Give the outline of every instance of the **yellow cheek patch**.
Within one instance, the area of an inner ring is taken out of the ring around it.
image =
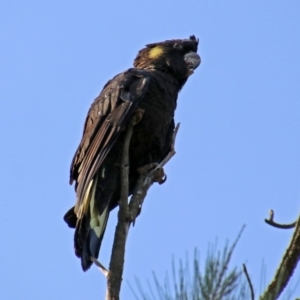
[[[156,59],[160,57],[164,52],[164,48],[161,46],[155,46],[154,48],[150,49],[149,54],[149,58],[154,59]]]

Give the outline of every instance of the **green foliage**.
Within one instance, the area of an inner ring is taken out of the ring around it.
[[[155,273],[153,273],[154,289],[151,284],[147,281],[149,293],[145,292],[139,280],[136,279],[137,293],[130,287],[136,299],[141,300],[227,300],[239,300],[250,299],[249,289],[241,270],[239,270],[235,267],[230,269],[229,266],[233,252],[244,228],[243,227],[234,243],[230,247],[227,242],[222,250],[217,250],[217,243],[209,247],[203,271],[201,268],[200,261],[200,252],[196,249],[194,253],[192,275],[189,269],[188,258],[185,264],[180,259],[178,271],[173,259],[172,267],[173,287],[171,288],[170,280],[167,274],[163,284],[160,283]]]

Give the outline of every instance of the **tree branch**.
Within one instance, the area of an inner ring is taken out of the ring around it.
[[[129,227],[128,216],[129,215],[127,202],[128,200],[128,184],[129,162],[129,147],[132,134],[133,130],[135,115],[128,122],[122,154],[121,169],[121,192],[119,204],[118,221],[116,228],[113,245],[111,257],[109,267],[109,272],[107,278],[107,287],[106,300],[118,300],[121,286],[124,262],[126,240]]]
[[[179,123],[175,128],[173,136],[171,150],[161,163],[157,165],[154,169],[149,171],[145,174],[141,174],[135,187],[134,192],[128,205],[128,189],[129,181],[128,183],[129,163],[129,147],[134,125],[139,122],[141,116],[134,116],[128,123],[127,131],[123,148],[121,168],[121,197],[119,205],[118,220],[116,228],[110,263],[107,279],[107,285],[106,300],[119,300],[119,297],[121,286],[124,263],[126,240],[129,229],[131,223],[134,223],[140,211],[148,190],[155,180],[158,172],[160,172],[163,167],[175,154],[174,145],[177,132],[179,128]]]
[[[108,275],[108,271],[98,260],[91,256],[90,258],[92,261],[104,275],[106,278]]]
[[[274,218],[274,211],[271,209],[269,212],[269,219],[265,219],[264,221],[268,224],[274,227],[282,229],[291,229],[295,227],[297,221],[294,222],[289,224],[282,224],[278,223],[273,220]]]
[[[243,270],[245,274],[247,281],[248,282],[251,294],[251,300],[255,300],[255,296],[253,286],[249,275],[245,264],[243,264]]]
[[[274,278],[264,293],[260,298],[260,300],[270,300],[277,299],[280,295],[288,283],[299,261],[300,257],[300,216],[299,216],[291,242],[285,253],[278,269],[275,274]]]

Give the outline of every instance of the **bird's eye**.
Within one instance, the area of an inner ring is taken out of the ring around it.
[[[178,49],[182,49],[182,45],[178,43],[175,43],[173,46],[173,47]]]

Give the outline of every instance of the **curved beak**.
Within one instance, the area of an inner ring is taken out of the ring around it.
[[[184,57],[184,59],[190,71],[190,75],[189,73],[190,76],[194,71],[200,64],[201,63],[201,59],[199,55],[197,53],[193,52],[188,52]]]

